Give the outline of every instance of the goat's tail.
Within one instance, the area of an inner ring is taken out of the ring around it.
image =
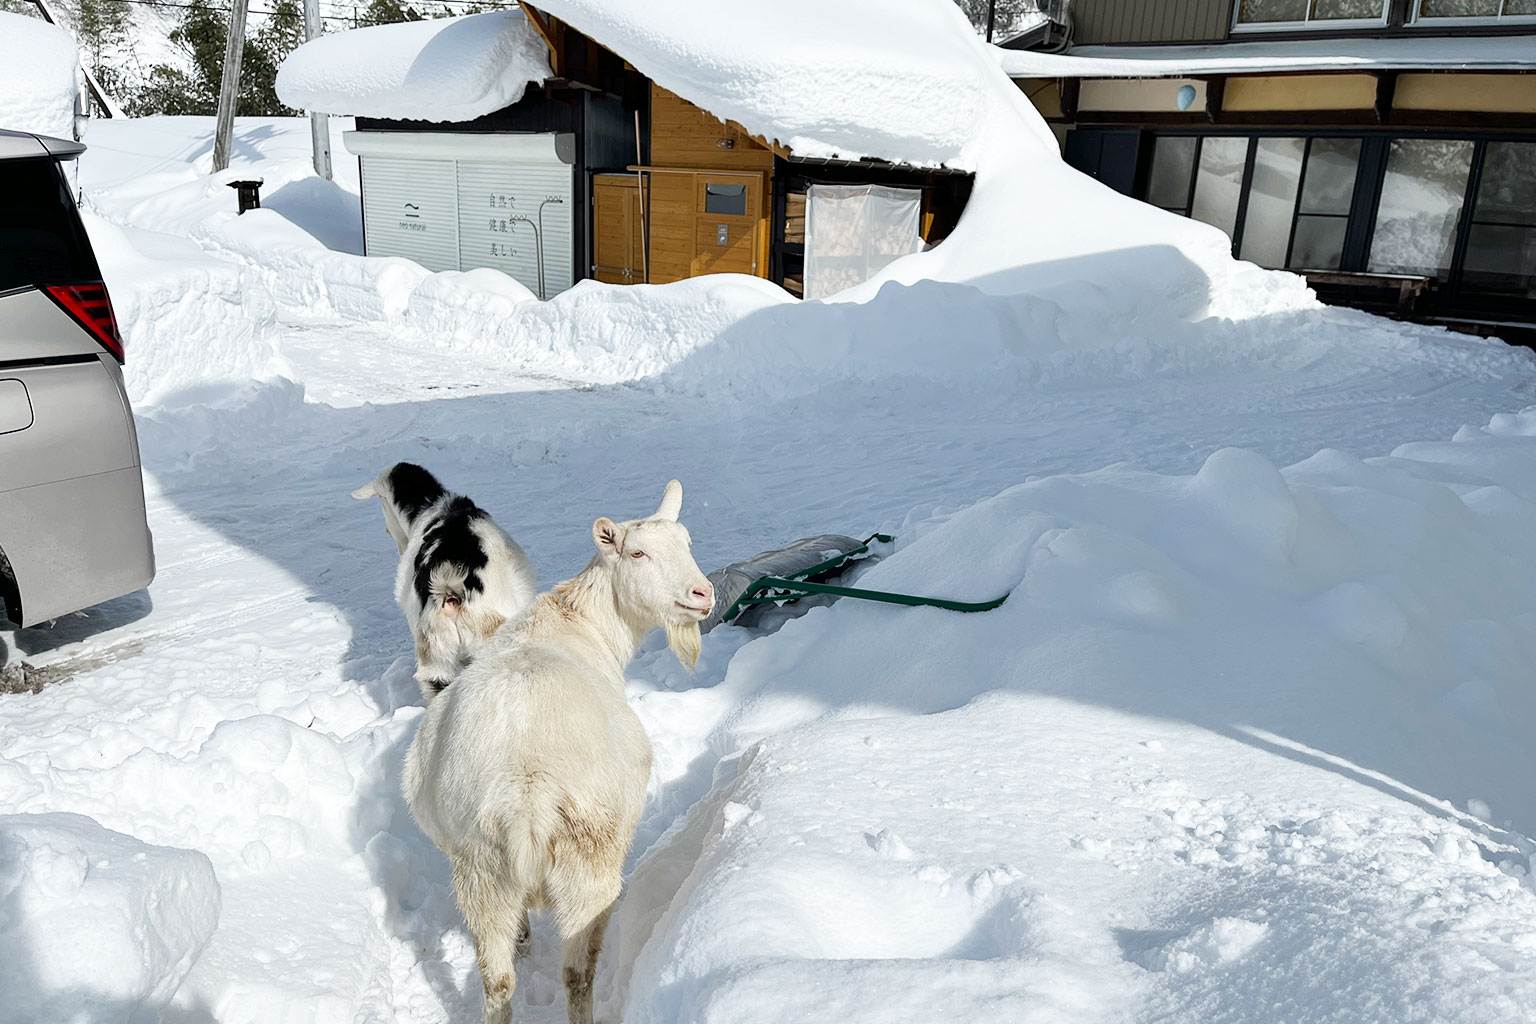
[[[457,620],[467,599],[466,574],[458,567],[451,564],[442,564],[433,568],[428,583],[428,603],[431,610],[440,613],[449,620]]]

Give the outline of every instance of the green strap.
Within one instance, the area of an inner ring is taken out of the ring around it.
[[[1002,605],[1010,595],[1006,594],[991,600],[979,602],[962,602],[945,599],[837,586],[800,580],[771,577],[756,580],[735,606],[744,606],[788,600],[813,594],[826,594],[910,606],[929,606],[963,612],[980,612],[992,610]],[[767,590],[784,591],[778,594],[764,594]]]
[[[824,561],[798,571],[785,578],[797,580],[803,580],[816,575],[842,568],[846,564],[867,553],[872,542],[889,543],[895,539],[890,535],[876,533],[868,537],[857,547],[849,551],[840,553]]]

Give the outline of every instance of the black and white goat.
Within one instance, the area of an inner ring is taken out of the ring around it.
[[[504,623],[521,615],[533,603],[536,573],[522,548],[468,497],[447,491],[429,471],[404,461],[389,468],[375,480],[351,493],[358,500],[379,497],[387,532],[396,543],[401,557],[397,572],[395,596],[408,621],[415,644],[418,683],[429,700],[449,685],[473,658],[478,648]]]

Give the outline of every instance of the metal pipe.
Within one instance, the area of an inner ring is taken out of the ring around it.
[[[537,283],[538,297],[543,300],[545,291],[543,275],[542,244],[542,235],[539,225],[531,218],[526,215],[519,214],[508,217],[509,222],[523,222],[529,224],[535,232],[535,236],[537,271]]]
[[[536,254],[538,262],[538,276],[541,300],[546,298],[544,257],[542,247],[542,236],[543,226],[542,219],[545,206],[551,203],[564,205],[563,197],[548,197],[539,205],[538,216],[538,233],[536,245]]]

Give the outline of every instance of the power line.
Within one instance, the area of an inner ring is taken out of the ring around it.
[[[207,11],[223,14],[229,14],[228,8],[199,3],[174,2],[174,0],[111,0],[111,2],[164,8]],[[322,14],[322,20],[340,23],[356,27],[362,27],[374,24],[353,14]],[[487,2],[483,0],[459,0],[457,6],[473,6],[483,8],[509,9],[517,7],[516,3]],[[248,14],[263,16],[293,16],[298,12],[282,12],[266,9],[250,8]],[[427,0],[431,4],[451,12],[455,4],[452,0],[436,0],[435,4]],[[346,11],[348,6],[343,3],[328,2],[327,6],[334,10]]]
[[[227,8],[195,3],[180,3],[169,0],[110,0],[113,2],[165,8],[201,10],[224,14],[230,13]],[[270,10],[251,8],[248,13],[252,14],[269,16],[293,14],[297,16],[299,12],[281,12]],[[329,20],[340,21],[349,23],[353,20],[349,17],[326,16]]]

